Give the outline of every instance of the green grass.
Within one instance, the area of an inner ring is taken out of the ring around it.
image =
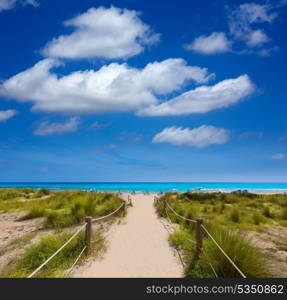
[[[23,255],[12,264],[6,268],[6,269],[0,277],[19,278],[27,277],[44,262],[68,240],[72,234],[64,233],[58,233],[46,236],[41,241],[27,249]],[[65,272],[69,269],[76,259],[85,245],[84,236],[83,232],[77,236],[59,253],[40,271],[34,276],[39,278],[52,277],[65,277]],[[95,231],[93,235],[92,251],[95,257],[105,249],[105,243],[100,231]]]
[[[208,229],[221,246],[247,277],[264,277],[268,276],[266,262],[261,251],[251,244],[249,240],[244,237],[245,230],[262,230],[265,226],[272,225],[279,225],[286,226],[287,214],[287,195],[258,195],[246,193],[242,194],[200,193],[194,193],[188,192],[183,194],[172,193],[168,193],[160,198],[155,204],[156,210],[159,216],[169,218],[173,223],[177,223],[179,230],[171,235],[169,241],[175,247],[183,251],[186,267],[185,272],[186,276],[198,277],[202,278],[209,277],[240,277],[240,275],[221,252],[215,244],[206,235],[203,240],[203,250],[198,260],[194,260],[195,248],[193,241],[195,234],[195,225],[178,217],[169,209],[165,209],[164,200],[166,200],[169,204],[178,214],[195,220],[199,218],[203,219]]]
[[[198,260],[194,260],[195,249],[195,245],[192,241],[194,240],[194,234],[185,229],[171,234],[169,240],[172,246],[184,252],[184,260],[186,265],[185,270],[185,275],[195,278],[207,278],[222,277],[229,278],[242,277],[222,253],[219,249],[208,237],[203,240],[202,254],[200,255]],[[269,275],[266,267],[266,262],[262,253],[255,247],[242,235],[230,230],[226,230],[221,227],[210,231],[210,233],[239,268],[247,277],[265,277]]]
[[[45,228],[60,228],[77,224],[82,223],[86,216],[99,217],[110,213],[118,208],[122,204],[122,199],[115,194],[109,193],[102,193],[79,191],[68,191],[54,192],[44,189],[39,190],[23,189],[0,189],[0,212],[26,211],[26,214],[20,219],[25,220],[41,217],[45,217]],[[118,215],[124,212],[122,211]]]
[[[262,230],[265,226],[272,225],[279,225],[286,226],[287,214],[287,195],[282,194],[274,195],[239,194],[213,193],[194,193],[188,192],[183,194],[169,193],[165,195],[160,199],[166,199],[170,205],[180,214],[193,219],[202,218],[206,221],[211,221],[217,225],[228,226],[235,229],[252,230]],[[156,207],[158,214],[163,217],[167,217],[162,200],[158,201]],[[186,223],[169,211],[169,215],[173,222],[183,225]]]
[[[264,277],[268,276],[265,260],[262,253],[243,236],[235,231],[228,230],[221,228],[210,230],[211,234],[218,243],[232,260],[244,274],[246,277]],[[195,265],[188,265],[186,272],[186,276],[199,277],[225,277],[229,278],[242,277],[232,264],[226,258],[219,249],[210,239],[206,238],[203,242],[203,247],[202,254],[199,259],[195,263]]]

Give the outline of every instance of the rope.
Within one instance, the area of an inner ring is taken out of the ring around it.
[[[212,264],[209,262],[209,266],[210,266],[216,278],[218,277],[218,276]]]
[[[182,216],[177,213],[167,202],[166,200],[165,202],[169,208],[170,209],[172,210],[174,214],[183,219],[188,221],[196,223],[196,220],[190,219]]]
[[[185,265],[185,264],[183,260],[179,250],[178,250],[176,246],[175,249],[179,257],[181,263],[184,269]],[[167,226],[160,220],[161,223],[165,229],[170,235],[171,233],[171,232]]]
[[[206,233],[211,239],[220,250],[223,254],[234,267],[239,273],[243,278],[247,278],[246,277],[244,274],[239,268],[226,253],[216,241],[208,231],[205,227],[206,226],[202,225],[201,226]]]
[[[121,208],[125,203],[124,201],[116,210],[109,214],[98,218],[93,219],[92,221],[93,223],[100,220],[104,219],[114,214],[120,210]]]
[[[70,268],[70,269],[67,270],[66,275],[67,276],[73,269],[77,263],[87,247],[88,246],[84,246],[84,247],[77,258],[73,264]]]
[[[32,277],[37,273],[52,259],[67,245],[83,230],[86,226],[86,224],[85,224],[79,228],[66,243],[65,243],[52,255],[42,264],[33,272],[26,278],[30,278]]]
[[[169,215],[165,206],[165,212],[167,216],[170,223],[172,223]]]

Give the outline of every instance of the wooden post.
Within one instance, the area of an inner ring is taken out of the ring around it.
[[[85,220],[86,223],[85,238],[87,248],[87,252],[89,251],[91,242],[92,230],[92,217],[86,217]]]
[[[203,224],[203,220],[201,219],[197,219],[196,222],[195,241],[196,239],[196,251],[195,255],[196,259],[198,258],[202,250],[202,230],[201,225]]]

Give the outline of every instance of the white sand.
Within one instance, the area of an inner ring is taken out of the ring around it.
[[[138,195],[131,195],[133,206],[129,208],[126,218],[122,224],[113,226],[107,238],[108,242],[108,247],[103,259],[92,261],[76,269],[73,275],[75,277],[114,277],[118,278],[123,277],[134,277],[138,278],[147,277],[183,277],[183,269],[176,252],[168,245],[168,233],[156,215],[153,205],[154,195],[150,195],[136,194]]]

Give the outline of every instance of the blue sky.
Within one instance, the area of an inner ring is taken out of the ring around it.
[[[173,1],[116,0],[112,1],[72,0],[0,0],[0,181],[272,181],[287,182],[286,65],[287,1]]]

